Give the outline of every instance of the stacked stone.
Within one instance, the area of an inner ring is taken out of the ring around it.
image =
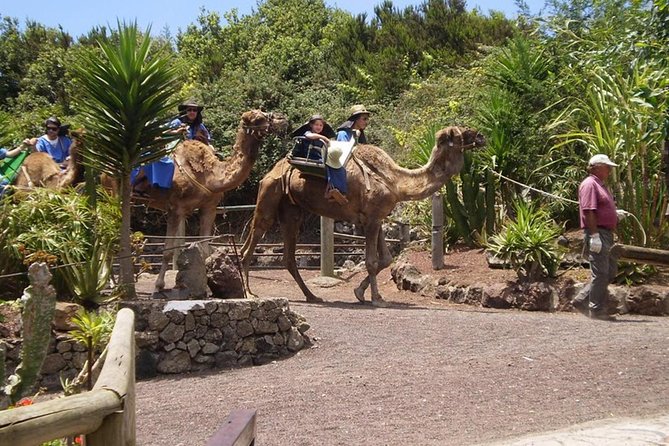
[[[39,385],[48,389],[60,389],[60,378],[72,379],[79,373],[87,359],[87,355],[85,347],[79,343],[70,339],[66,332],[55,332],[49,343],[46,355],[40,371]],[[22,341],[19,339],[7,339],[5,341],[7,348],[7,370],[14,370],[18,364]]]
[[[264,364],[293,354],[311,343],[305,332],[310,328],[305,318],[290,310],[287,299],[277,298],[261,300],[229,299],[225,300],[149,302],[134,302],[128,304],[136,313],[136,336],[138,352],[138,377],[148,377],[159,373],[170,374],[201,370],[215,367],[222,368]]]

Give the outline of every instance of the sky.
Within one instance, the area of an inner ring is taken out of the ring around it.
[[[30,0],[3,0],[0,9],[0,16],[18,18],[22,27],[28,18],[50,27],[61,25],[66,32],[75,37],[85,34],[96,25],[106,25],[116,29],[117,19],[128,22],[136,20],[141,30],[151,25],[153,34],[161,33],[168,26],[171,35],[176,35],[179,29],[184,30],[191,23],[195,23],[202,7],[209,11],[216,11],[222,14],[236,7],[240,16],[248,14],[257,9],[257,0],[194,0],[189,2],[173,0],[110,0],[103,2],[92,0],[61,0],[57,2]],[[508,17],[514,17],[518,11],[513,0],[466,0],[468,9],[479,8],[485,15],[491,10],[501,11]],[[346,10],[354,14],[367,12],[368,16],[373,16],[373,7],[383,0],[364,1],[358,0],[326,0],[326,4]],[[397,9],[410,5],[420,5],[424,0],[393,0],[393,4]],[[526,0],[532,14],[537,14],[543,6],[543,0]]]

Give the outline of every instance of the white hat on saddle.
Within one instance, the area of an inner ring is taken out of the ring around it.
[[[327,155],[326,164],[331,167],[336,169],[342,167],[343,163],[342,157],[343,151],[341,147],[335,144],[331,144],[327,151]]]

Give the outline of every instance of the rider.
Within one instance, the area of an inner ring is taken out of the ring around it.
[[[308,121],[291,133],[291,137],[299,139],[298,140],[293,150],[293,156],[311,159],[318,161],[323,161],[324,148],[328,147],[330,142],[330,138],[334,138],[336,135],[333,129],[320,114],[315,114],[310,117]]]
[[[183,132],[185,140],[198,140],[208,145],[210,144],[210,134],[203,122],[202,114],[203,106],[199,105],[196,101],[191,99],[178,106],[179,113],[179,117],[173,120],[170,124],[171,132],[176,133]]]
[[[366,110],[364,105],[358,104],[351,107],[349,118],[337,128],[337,141],[349,141],[353,139],[360,143],[365,144],[367,141],[364,131],[368,124],[370,112]],[[325,196],[333,199],[340,204],[344,204],[348,202],[346,195],[348,190],[347,185],[345,166],[342,166],[338,168],[328,167],[328,189]]]
[[[71,139],[66,135],[67,131],[67,126],[62,126],[60,121],[55,116],[51,116],[45,122],[45,126],[46,130],[45,134],[38,138],[29,138],[24,140],[23,144],[28,146],[35,147],[36,151],[48,153],[56,163],[60,165],[61,169],[65,169],[68,163],[70,152],[70,147],[72,143]]]

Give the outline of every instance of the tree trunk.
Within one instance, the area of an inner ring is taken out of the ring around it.
[[[119,255],[120,273],[120,281],[123,288],[123,293],[124,299],[131,300],[136,299],[135,281],[131,247],[131,230],[130,226],[131,218],[131,190],[129,174],[124,174],[121,179],[120,183],[121,195],[121,209],[122,217],[120,237],[120,251]]]

